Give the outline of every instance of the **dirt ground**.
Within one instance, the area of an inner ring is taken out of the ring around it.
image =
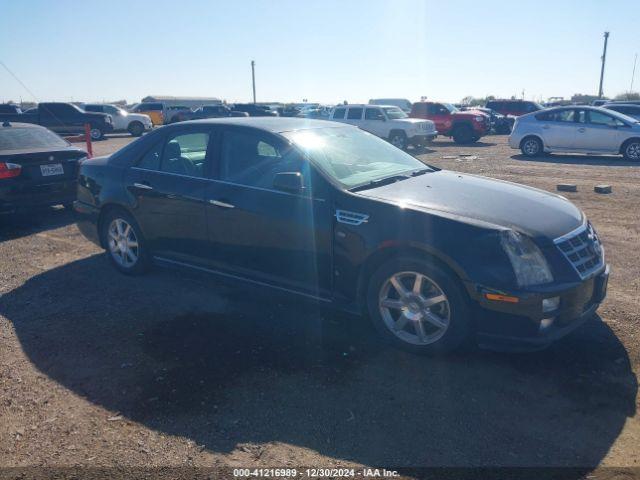
[[[636,415],[638,395],[640,304],[640,166],[615,157],[549,156],[528,161],[506,145],[506,136],[489,136],[474,146],[461,147],[443,138],[421,153],[423,161],[440,167],[517,182],[554,191],[556,183],[577,183],[579,192],[564,194],[587,213],[603,240],[612,271],[608,297],[593,320],[547,350],[531,354],[505,354],[474,350],[439,359],[417,357],[381,345],[364,320],[325,311],[312,304],[219,284],[208,278],[158,268],[140,279],[116,274],[98,249],[80,236],[69,213],[59,208],[26,216],[0,218],[0,467],[31,466],[277,467],[388,466],[533,466],[640,467],[640,422]],[[113,151],[130,141],[125,135],[94,144],[98,155]],[[614,193],[603,196],[592,191],[595,184],[612,184]]]

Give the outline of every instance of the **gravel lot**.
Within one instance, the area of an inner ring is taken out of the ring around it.
[[[375,466],[640,466],[640,421],[635,414],[638,405],[640,257],[640,167],[615,157],[550,156],[527,161],[506,145],[506,137],[490,135],[474,146],[460,147],[446,139],[436,141],[419,158],[437,166],[526,184],[553,191],[557,183],[578,183],[579,192],[564,194],[587,212],[603,240],[612,270],[608,297],[597,318],[544,352],[516,355],[471,350],[445,359],[419,358],[381,345],[364,320],[324,311],[315,305],[218,284],[208,278],[158,268],[140,279],[116,274],[98,249],[80,236],[69,213],[58,208],[22,217],[0,217],[0,413],[0,466],[225,466],[260,467],[360,465]],[[114,136],[93,146],[97,155],[113,151],[131,141],[128,136]],[[594,184],[612,184],[613,194],[594,194]]]

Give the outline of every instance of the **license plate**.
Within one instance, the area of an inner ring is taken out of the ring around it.
[[[55,164],[41,165],[40,167],[42,176],[47,176],[60,175],[64,174],[64,172],[62,164],[57,163],[59,164]]]

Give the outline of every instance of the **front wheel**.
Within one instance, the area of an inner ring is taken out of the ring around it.
[[[103,138],[104,137],[104,133],[101,128],[95,127],[91,127],[90,130],[90,136],[92,140],[99,140]]]
[[[137,224],[131,215],[119,210],[109,213],[102,223],[102,244],[105,246],[109,260],[117,269],[123,273],[131,275],[141,274],[148,269],[149,263],[149,258],[144,238]]]
[[[441,354],[449,352],[457,348],[469,337],[471,330],[468,302],[465,294],[453,275],[436,265],[416,258],[398,258],[390,261],[381,266],[372,277],[368,288],[367,299],[368,312],[376,329],[389,342],[402,349],[418,354]]]
[[[393,145],[403,150],[407,148],[408,143],[406,135],[404,132],[392,132],[389,138],[389,142]]]
[[[136,122],[132,122],[128,127],[128,130],[131,135],[135,137],[138,137],[142,135],[144,131],[144,127],[142,123],[135,121]]]
[[[468,125],[460,125],[454,128],[453,135],[452,135],[455,143],[460,144],[468,144],[477,141],[476,137],[472,128]]]
[[[640,139],[634,139],[627,142],[623,147],[622,151],[624,158],[628,161],[632,161],[636,162],[640,161]]]

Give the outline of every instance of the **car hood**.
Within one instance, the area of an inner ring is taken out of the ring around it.
[[[447,213],[471,221],[487,223],[499,228],[510,228],[537,238],[555,239],[579,227],[584,221],[582,212],[573,204],[561,196],[531,187],[473,175],[441,170],[375,188],[357,192],[361,195],[423,210]]]
[[[400,122],[403,124],[409,124],[414,125],[426,123],[428,124],[432,124],[434,123],[430,120],[414,118],[400,118],[402,119],[398,119],[388,120],[391,122]]]

